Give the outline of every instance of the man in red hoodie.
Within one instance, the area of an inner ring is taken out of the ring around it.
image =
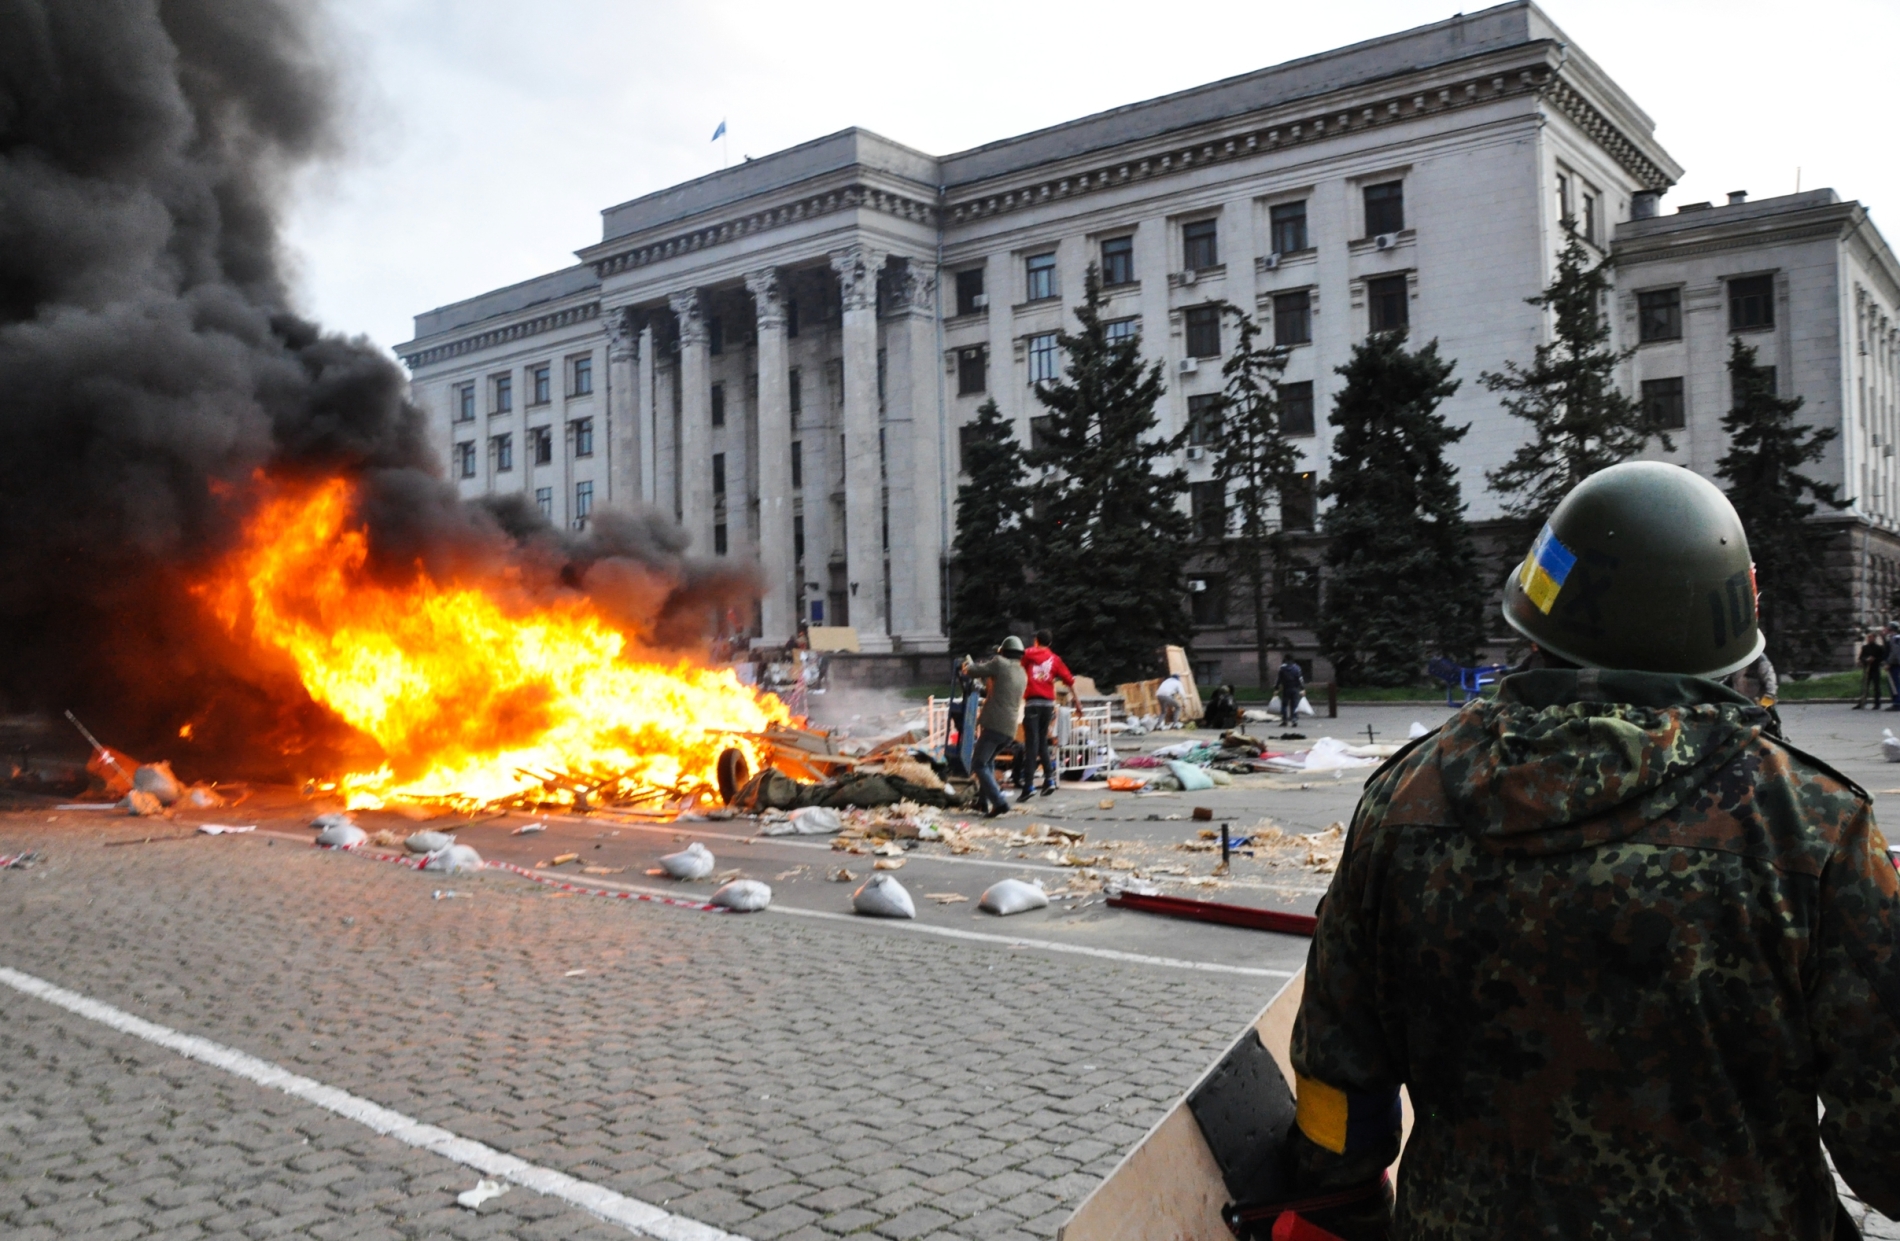
[[[1021,787],[1024,797],[1032,793],[1038,769],[1047,769],[1042,791],[1046,797],[1056,791],[1060,764],[1051,750],[1050,733],[1055,711],[1055,684],[1058,679],[1074,691],[1074,678],[1060,657],[1050,647],[1052,633],[1047,629],[1036,631],[1035,642],[1021,657],[1027,676],[1025,693],[1024,730],[1026,752]]]

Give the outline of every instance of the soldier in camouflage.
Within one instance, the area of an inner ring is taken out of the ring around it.
[[[1312,1210],[1289,1209],[1270,1234],[1277,1238],[1850,1238],[1858,1234],[1838,1204],[1822,1145],[1856,1194],[1887,1216],[1900,1216],[1900,892],[1866,792],[1777,736],[1764,709],[1715,681],[1760,653],[1749,552],[1734,510],[1712,485],[1680,467],[1634,462],[1594,474],[1567,497],[1507,584],[1506,617],[1558,666],[1518,674],[1400,753],[1370,780],[1320,917],[1293,1042],[1298,1118],[1288,1151]],[[1394,1198],[1383,1177],[1400,1149],[1400,1086],[1414,1111]]]

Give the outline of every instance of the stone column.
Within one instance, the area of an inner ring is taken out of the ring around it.
[[[842,313],[843,420],[845,496],[845,551],[850,614],[862,651],[886,652],[892,649],[889,618],[886,614],[879,409],[877,363],[878,341],[876,297],[878,276],[887,254],[858,243],[828,255],[840,281]]]
[[[679,322],[679,358],[676,378],[680,386],[679,475],[680,523],[690,540],[690,550],[704,557],[713,554],[713,504],[710,436],[711,426],[708,335],[697,288],[670,294],[669,303]]]
[[[639,337],[635,332],[630,309],[622,307],[606,312],[608,376],[608,388],[605,415],[604,439],[608,456],[604,504],[626,506],[633,502],[638,474],[637,440],[634,432],[643,404],[638,383]]]
[[[936,337],[937,277],[933,260],[910,258],[899,285],[887,347],[886,449],[892,547],[889,559],[892,604],[891,631],[907,650],[942,651],[948,647],[942,628],[943,483],[941,369]]]
[[[794,574],[793,503],[790,467],[790,413],[785,314],[776,267],[747,274],[744,281],[756,304],[758,385],[756,453],[760,510],[758,547],[762,581],[761,618],[762,640],[769,644],[784,643],[796,630],[798,598]]]
[[[656,420],[659,416],[658,389],[655,380],[655,334],[650,322],[642,326],[636,345],[637,377],[636,430],[635,434],[638,492],[639,499],[644,504],[658,506],[659,500],[656,447]]]

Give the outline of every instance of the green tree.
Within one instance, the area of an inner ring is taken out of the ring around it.
[[[1669,437],[1650,428],[1640,406],[1615,386],[1614,370],[1629,354],[1608,348],[1610,324],[1602,309],[1611,288],[1609,259],[1592,265],[1582,240],[1571,230],[1551,285],[1528,303],[1547,309],[1554,317],[1554,339],[1537,347],[1529,368],[1507,361],[1503,373],[1481,372],[1480,382],[1491,391],[1504,394],[1501,402],[1512,415],[1530,423],[1534,434],[1504,466],[1485,475],[1492,489],[1504,497],[1504,509],[1511,515],[1540,525],[1563,497],[1582,479],[1609,465],[1635,457],[1652,436],[1673,450]]]
[[[977,421],[966,428],[962,448],[962,467],[969,481],[959,486],[952,556],[955,583],[952,594],[949,638],[953,653],[985,654],[1010,631],[1010,621],[1028,614],[1025,575],[1027,541],[1024,523],[1030,502],[1022,451],[1011,426],[992,398],[980,407]]]
[[[1778,396],[1773,368],[1756,365],[1757,350],[1734,337],[1728,364],[1733,405],[1721,423],[1731,443],[1715,470],[1742,521],[1756,569],[1760,621],[1772,660],[1813,665],[1826,659],[1847,624],[1836,593],[1830,590],[1820,559],[1818,542],[1808,521],[1823,504],[1835,510],[1846,506],[1834,484],[1819,483],[1799,468],[1819,459],[1838,433],[1835,428],[1820,429],[1795,419],[1805,400]]]
[[[1489,591],[1480,575],[1455,469],[1445,459],[1446,448],[1462,439],[1470,428],[1448,426],[1436,407],[1461,385],[1449,377],[1456,363],[1439,357],[1436,340],[1415,352],[1406,350],[1399,334],[1382,333],[1355,347],[1350,362],[1336,371],[1346,379],[1328,421],[1336,428],[1328,476],[1318,491],[1333,502],[1322,518],[1329,575],[1318,635],[1341,683],[1390,686],[1416,682],[1432,655],[1470,662],[1483,639],[1483,610]]]
[[[1160,364],[1144,365],[1136,339],[1110,340],[1101,314],[1103,301],[1098,270],[1091,264],[1085,278],[1085,300],[1076,310],[1079,330],[1058,334],[1058,347],[1067,361],[1063,376],[1038,382],[1035,396],[1047,412],[1025,460],[1047,474],[1035,487],[1035,594],[1039,619],[1054,632],[1068,664],[1107,685],[1148,675],[1160,646],[1185,642],[1188,629],[1181,573],[1189,542],[1189,518],[1179,505],[1187,484],[1184,471],[1160,468],[1181,446],[1187,433],[1157,438],[1155,406],[1164,390]]]
[[[1222,371],[1226,383],[1212,413],[1219,419],[1213,473],[1224,489],[1233,514],[1219,552],[1230,577],[1244,582],[1252,609],[1258,680],[1261,689],[1269,688],[1269,652],[1275,639],[1268,622],[1269,575],[1284,559],[1284,541],[1277,513],[1281,493],[1300,469],[1301,454],[1284,433],[1279,385],[1287,360],[1287,349],[1259,344],[1260,328],[1250,316],[1230,304],[1223,309],[1235,325],[1236,341]]]

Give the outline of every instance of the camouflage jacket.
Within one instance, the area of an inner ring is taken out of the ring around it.
[[[1766,713],[1712,681],[1652,674],[1539,670],[1506,679],[1496,701],[1475,701],[1370,779],[1319,919],[1292,1048],[1299,1095],[1295,1161],[1309,1190],[1376,1176],[1398,1151],[1396,1090],[1407,1087],[1415,1118],[1399,1173],[1394,1238],[1832,1238],[1837,1204],[1821,1143],[1855,1191],[1881,1212],[1900,1217],[1900,890],[1865,792],[1765,731]]]

